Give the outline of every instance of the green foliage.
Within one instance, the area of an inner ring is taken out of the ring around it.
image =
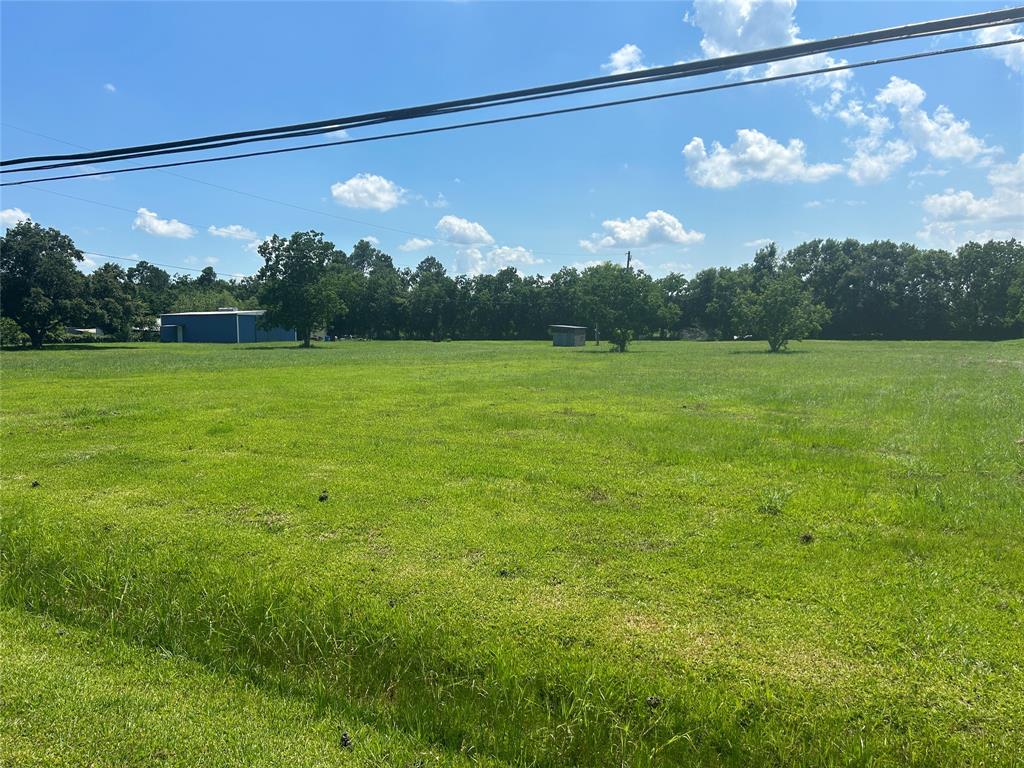
[[[368,764],[366,727],[384,731],[377,765],[408,765],[401,743],[432,744],[440,757],[539,766],[1011,766],[1024,751],[1020,615],[1024,582],[1021,467],[1023,342],[806,342],[809,355],[753,355],[763,342],[637,343],[628,355],[552,351],[548,342],[332,344],[313,356],[284,344],[264,350],[205,345],[111,345],[103,351],[1,352],[3,460],[0,464],[0,603],[54,622],[20,661],[25,635],[6,623],[0,627],[3,685],[0,752],[13,765],[306,764],[304,732],[317,744],[327,722],[292,729],[290,713],[305,708],[357,736],[351,752],[326,752],[324,765]],[[141,746],[182,752],[161,762]],[[71,653],[87,644],[116,659]]]
[[[746,292],[737,302],[737,326],[742,334],[767,340],[772,353],[786,349],[790,340],[800,341],[818,332],[829,317],[829,312],[824,306],[813,302],[810,291],[794,273],[787,271],[764,274],[756,283],[757,288]]]
[[[172,298],[171,279],[169,273],[143,259],[126,270],[126,278],[133,288],[135,296],[142,304],[146,315],[153,316],[168,311],[171,307]]]
[[[0,314],[13,320],[29,338],[33,347],[40,348],[48,333],[64,325],[79,323],[88,314],[85,277],[76,267],[76,263],[83,260],[83,256],[68,236],[55,229],[47,229],[31,221],[24,221],[8,229],[0,241]]]
[[[106,263],[96,268],[87,278],[90,301],[89,324],[101,327],[109,331],[116,340],[126,341],[133,337],[133,328],[149,324],[153,318],[147,314],[145,305],[136,296],[136,288],[129,280],[124,269],[117,265]]]
[[[228,289],[215,287],[205,289],[195,288],[179,292],[170,304],[167,311],[174,312],[214,311],[222,307],[236,307],[240,309],[249,309],[258,308],[258,303],[255,299],[247,301],[241,299]]]
[[[0,345],[4,346],[13,347],[23,346],[29,342],[29,338],[12,318],[8,317],[0,317]]]
[[[288,240],[275,235],[260,245],[259,252],[265,263],[257,275],[261,285],[259,295],[260,301],[266,312],[259,322],[267,328],[278,326],[295,329],[304,346],[309,347],[313,331],[325,327],[330,320],[345,309],[339,295],[339,272],[330,268],[341,256],[332,242],[324,240],[322,232],[295,232]]]
[[[363,239],[347,255],[312,232],[274,238],[260,247],[276,263],[250,278],[224,280],[209,266],[197,275],[173,275],[144,260],[123,272],[111,265],[106,274],[86,281],[74,269],[64,271],[68,284],[49,287],[38,281],[36,294],[16,281],[3,306],[16,302],[27,319],[33,312],[46,327],[35,338],[46,339],[63,324],[97,324],[117,338],[128,338],[130,330],[165,312],[208,311],[224,306],[259,310],[271,298],[278,316],[333,335],[385,339],[548,339],[547,326],[554,324],[585,325],[623,351],[636,338],[701,338],[727,340],[752,333],[784,342],[813,333],[826,338],[999,339],[1024,337],[1024,245],[1015,240],[968,243],[953,253],[886,241],[820,240],[805,242],[783,255],[773,244],[756,252],[750,264],[704,269],[689,279],[675,272],[657,280],[642,272],[606,262],[581,272],[568,266],[547,277],[522,274],[510,266],[491,274],[451,276],[437,258],[426,257],[415,270],[396,267],[390,256]],[[783,311],[797,296],[792,283],[775,284],[782,275],[796,275],[810,294],[810,304]],[[285,280],[279,267],[287,262],[295,277]],[[293,247],[306,256],[287,255]],[[44,242],[33,234],[36,249]]]
[[[584,269],[579,281],[580,313],[611,342],[615,350],[624,352],[633,338],[658,326],[663,303],[652,279],[645,273],[608,262]]]
[[[411,335],[415,338],[439,341],[450,336],[455,317],[456,303],[456,283],[447,274],[443,265],[433,257],[427,257],[417,267],[410,280],[411,288],[408,301]]]

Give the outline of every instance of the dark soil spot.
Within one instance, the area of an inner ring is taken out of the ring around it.
[[[587,493],[587,498],[593,503],[602,503],[608,501],[609,496],[599,488],[593,488]]]
[[[320,493],[319,497],[319,501],[321,502],[325,502],[328,500],[329,496],[327,489],[325,489]]]
[[[31,484],[31,488],[36,488],[40,487],[40,484],[38,480],[33,480]]]
[[[646,704],[649,708],[654,709],[660,707],[663,702],[661,698],[657,696],[653,695],[646,698]]]
[[[346,749],[350,749],[354,746],[351,738],[348,732],[342,732],[340,740],[340,746]]]
[[[814,542],[815,538],[812,533],[806,532],[800,535],[800,542],[805,545]]]

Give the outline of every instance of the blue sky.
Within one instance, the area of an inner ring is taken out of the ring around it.
[[[4,189],[0,201],[5,225],[26,216],[69,233],[83,250],[197,269],[211,263],[220,274],[251,274],[261,265],[255,247],[263,236],[317,228],[346,251],[360,237],[371,237],[402,266],[434,254],[454,272],[493,271],[510,263],[526,273],[550,274],[562,266],[622,257],[627,248],[654,275],[748,262],[759,244],[771,238],[785,248],[816,236],[884,238],[950,248],[969,238],[1024,236],[1024,152],[1023,46],[1008,46],[996,54],[975,52],[859,70],[848,76],[766,85],[519,123],[255,159]],[[1001,7],[989,3],[700,1],[681,3],[28,3],[2,2],[2,155],[6,157],[133,144],[317,119],[573,79]],[[846,52],[849,61],[975,41],[965,35]],[[615,94],[654,92],[664,86],[637,86]],[[687,86],[721,81],[716,76],[685,81]]]

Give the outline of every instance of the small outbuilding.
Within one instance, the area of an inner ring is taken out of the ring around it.
[[[585,346],[587,328],[582,326],[562,325],[551,325],[548,330],[552,337],[554,346],[565,346],[572,347]]]
[[[216,311],[171,313],[160,315],[160,342],[245,343],[280,341],[297,341],[296,331],[278,327],[268,329],[260,328],[257,322],[266,310],[240,310],[233,308],[224,308]]]

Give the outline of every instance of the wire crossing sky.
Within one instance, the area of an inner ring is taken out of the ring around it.
[[[838,36],[825,41],[796,43],[778,48],[744,53],[662,67],[644,68],[606,76],[462,99],[440,103],[286,126],[109,150],[0,160],[0,167],[51,160],[66,160],[70,162],[17,169],[23,171],[43,170],[85,164],[80,161],[107,162],[116,159],[174,153],[201,148],[213,148],[271,139],[288,138],[464,111],[608,88],[732,71],[762,64],[766,64],[868,45],[997,27],[1024,21],[1024,6],[992,12],[985,12],[947,19],[939,19],[885,29]],[[1007,44],[1003,43],[978,44],[978,48]]]
[[[46,191],[27,185],[2,190],[3,224],[27,217],[66,230],[84,250],[198,269],[210,264],[223,274],[251,274],[260,265],[255,246],[267,235],[317,227],[343,249],[368,236],[405,267],[433,254],[455,272],[478,273],[510,265],[531,274],[634,253],[634,264],[655,274],[747,261],[759,244],[775,239],[784,249],[810,237],[888,238],[950,248],[970,237],[1020,233],[1022,128],[1020,24],[972,28],[933,41],[899,40],[862,57],[826,48],[829,40],[861,30],[901,30],[925,20],[990,12],[976,3],[806,3],[784,2],[605,3],[573,6],[429,3],[397,6],[248,4],[244,15],[228,7],[193,5],[67,8],[59,19],[27,4],[1,5],[3,142],[5,157],[47,165],[81,161],[88,177],[48,182]],[[346,143],[341,151],[306,152],[292,145],[258,161],[197,164],[190,175],[117,173],[97,161],[199,146],[306,131],[328,132],[328,146]],[[765,59],[680,93],[701,98],[668,98],[663,80],[710,67],[714,60],[780,49],[800,52],[795,58]],[[492,99],[496,113],[467,123],[487,131],[456,130],[448,116],[478,106],[474,99]],[[616,87],[633,82],[615,109],[598,109],[586,89]],[[535,114],[559,119],[532,120],[516,103],[563,93],[560,103]],[[373,121],[424,117],[430,125],[379,134]],[[337,104],[360,105],[361,112],[311,128],[308,116],[329,114]],[[224,137],[223,126],[275,125],[264,135]],[[251,42],[274,29],[275,50],[254,58]],[[30,44],[32,29],[53,39],[49,58]],[[40,133],[87,147],[121,147],[69,152]],[[137,140],[156,135],[199,140],[177,139],[153,149]],[[544,94],[521,85],[554,82]],[[992,6],[988,19],[1014,13]],[[387,46],[371,30],[387,31]],[[13,181],[43,176],[13,173]]]
[[[645,102],[665,98],[691,95],[816,75],[825,75],[864,67],[992,48],[1024,43],[1022,38],[935,50],[786,74],[617,100],[491,119],[336,141],[198,159],[139,166],[134,166],[57,176],[37,177],[0,183],[0,187],[25,185],[42,182],[99,176],[250,158],[428,134],[473,127],[499,124]],[[184,151],[196,151],[191,148],[126,154],[96,161],[101,163],[125,159],[178,153]],[[84,165],[78,161],[2,171],[0,173],[25,172]],[[201,148],[222,147],[250,141],[218,142]],[[312,135],[306,133],[290,135]]]

